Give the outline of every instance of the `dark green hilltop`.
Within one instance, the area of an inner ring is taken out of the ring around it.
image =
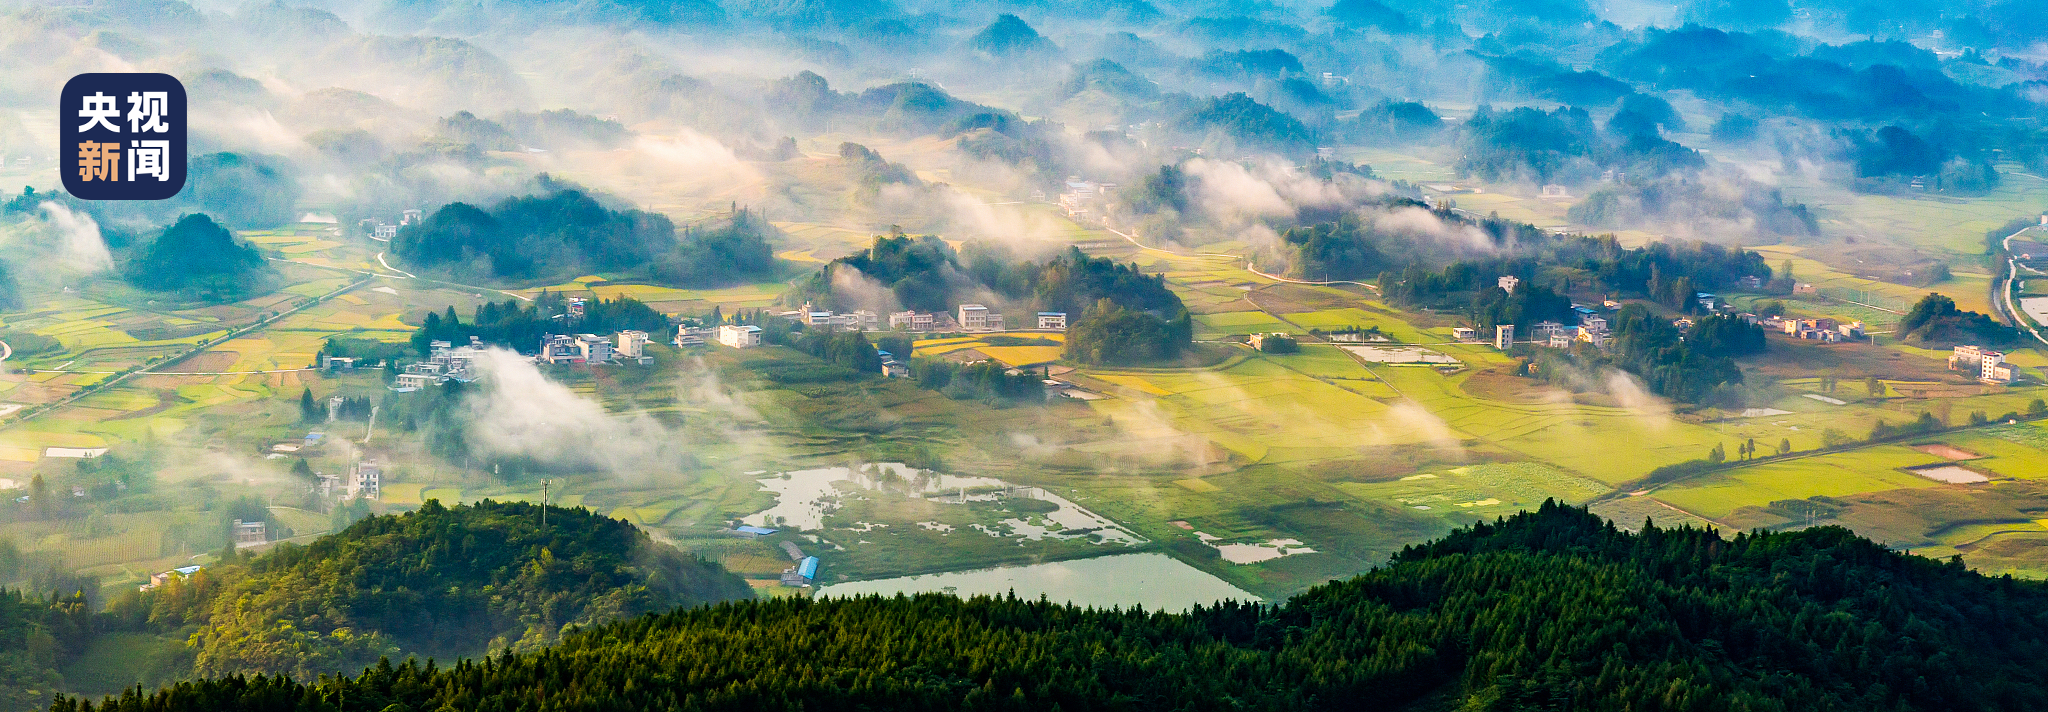
[[[223,676],[96,700],[58,698],[52,712],[559,710],[1869,710],[2026,710],[2048,705],[2048,585],[1970,572],[1960,564],[1899,553],[1835,527],[1724,536],[1691,528],[1625,531],[1581,509],[1548,503],[1538,511],[1470,527],[1399,553],[1389,565],[1355,578],[1323,585],[1279,605],[1224,604],[1183,613],[1087,609],[1035,600],[946,596],[725,602],[620,620],[573,631],[551,646],[446,664],[385,660],[352,677]],[[438,509],[372,520],[298,553],[267,556],[275,571],[306,570],[321,551],[342,553],[373,532],[413,529],[441,520],[440,541],[462,541],[464,525]],[[474,569],[465,556],[448,556],[399,558],[423,566]],[[370,557],[339,577],[373,576],[386,565]],[[357,605],[391,596],[361,589]]]

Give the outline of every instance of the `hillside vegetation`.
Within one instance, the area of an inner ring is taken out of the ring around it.
[[[0,597],[0,638],[20,652],[0,652],[0,686],[38,691],[37,707],[60,685],[56,669],[108,634],[154,634],[191,664],[182,671],[133,671],[134,675],[210,676],[267,673],[302,679],[369,666],[384,657],[418,656],[446,660],[498,650],[533,650],[556,641],[566,629],[683,606],[752,596],[745,582],[712,563],[656,543],[629,524],[577,508],[550,507],[544,529],[537,504],[487,501],[450,508],[431,500],[414,513],[370,517],[304,547],[287,543],[264,555],[236,557],[148,592],[128,592],[99,614],[91,614],[84,599],[73,595],[53,601],[11,593]],[[0,710],[33,709],[15,696],[0,696]]]
[[[443,205],[419,223],[400,230],[391,247],[407,265],[476,279],[512,281],[561,278],[594,272],[619,272],[672,284],[698,286],[732,284],[769,275],[775,264],[768,238],[774,229],[758,215],[737,209],[719,221],[678,231],[666,216],[635,209],[612,209],[585,191],[541,177],[545,194],[507,198],[488,210],[460,202]]]
[[[1972,573],[1959,564],[1900,554],[1835,527],[1723,537],[1710,531],[1651,528],[1630,534],[1580,509],[1546,503],[1542,509],[1404,550],[1388,566],[1351,580],[1328,584],[1277,606],[1226,604],[1182,614],[1083,609],[1040,601],[942,596],[743,602],[642,617],[569,635],[557,647],[446,667],[381,664],[357,677],[309,685],[273,677],[229,677],[103,702],[101,712],[324,709],[743,710],[843,709],[1078,710],[1090,709],[1731,710],[2017,710],[2047,705],[2048,586]],[[54,712],[89,710],[82,700],[59,700]]]

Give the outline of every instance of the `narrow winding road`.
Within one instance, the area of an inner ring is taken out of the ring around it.
[[[2013,298],[2018,275],[2022,267],[2011,253],[2010,242],[2033,226],[2029,226],[2005,237],[2001,242],[2002,250],[2006,254],[2009,270],[2008,277],[2002,289],[2003,308],[2009,320],[2014,324],[2024,329],[2041,344],[2048,345],[2048,341],[2015,305]],[[2028,272],[2039,274],[2037,270],[2026,268]]]

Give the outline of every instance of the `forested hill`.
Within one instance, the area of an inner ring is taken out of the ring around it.
[[[1960,565],[1899,554],[1836,527],[1734,536],[1684,529],[1627,533],[1577,508],[1547,504],[1535,513],[1472,528],[1400,553],[1389,566],[1348,581],[1325,585],[1276,607],[1228,604],[1181,614],[1075,608],[1035,600],[939,597],[755,601],[676,611],[600,626],[547,649],[445,668],[383,664],[357,677],[309,686],[274,678],[225,678],[105,701],[101,712],[264,710],[1080,710],[1360,709],[1365,710],[2021,710],[2048,707],[2048,589],[2041,583],[1980,576]],[[56,712],[86,711],[81,700],[59,700]]]
[[[611,209],[587,191],[541,176],[542,194],[507,198],[488,210],[460,202],[441,206],[419,223],[402,228],[392,242],[392,252],[410,268],[438,271],[467,278],[496,282],[544,281],[593,272],[612,272],[682,286],[721,286],[772,276],[776,266],[768,240],[775,230],[762,215],[735,207],[731,214],[683,230],[680,236],[667,216],[634,209]]]
[[[431,500],[414,513],[370,517],[306,546],[284,544],[268,554],[232,558],[147,593],[129,592],[96,617],[57,635],[59,639],[123,631],[158,633],[195,658],[188,673],[202,676],[270,672],[311,680],[320,674],[360,669],[384,657],[424,656],[447,661],[496,649],[531,650],[556,641],[566,626],[583,626],[677,607],[752,596],[745,582],[714,564],[657,543],[631,525],[578,508],[549,507],[544,529],[539,505],[489,501],[450,508]]]

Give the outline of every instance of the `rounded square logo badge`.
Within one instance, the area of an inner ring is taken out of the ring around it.
[[[158,73],[91,73],[74,76],[62,89],[59,110],[59,167],[66,193],[86,200],[162,200],[176,195],[185,184],[187,164],[187,96],[181,83],[171,75]]]

